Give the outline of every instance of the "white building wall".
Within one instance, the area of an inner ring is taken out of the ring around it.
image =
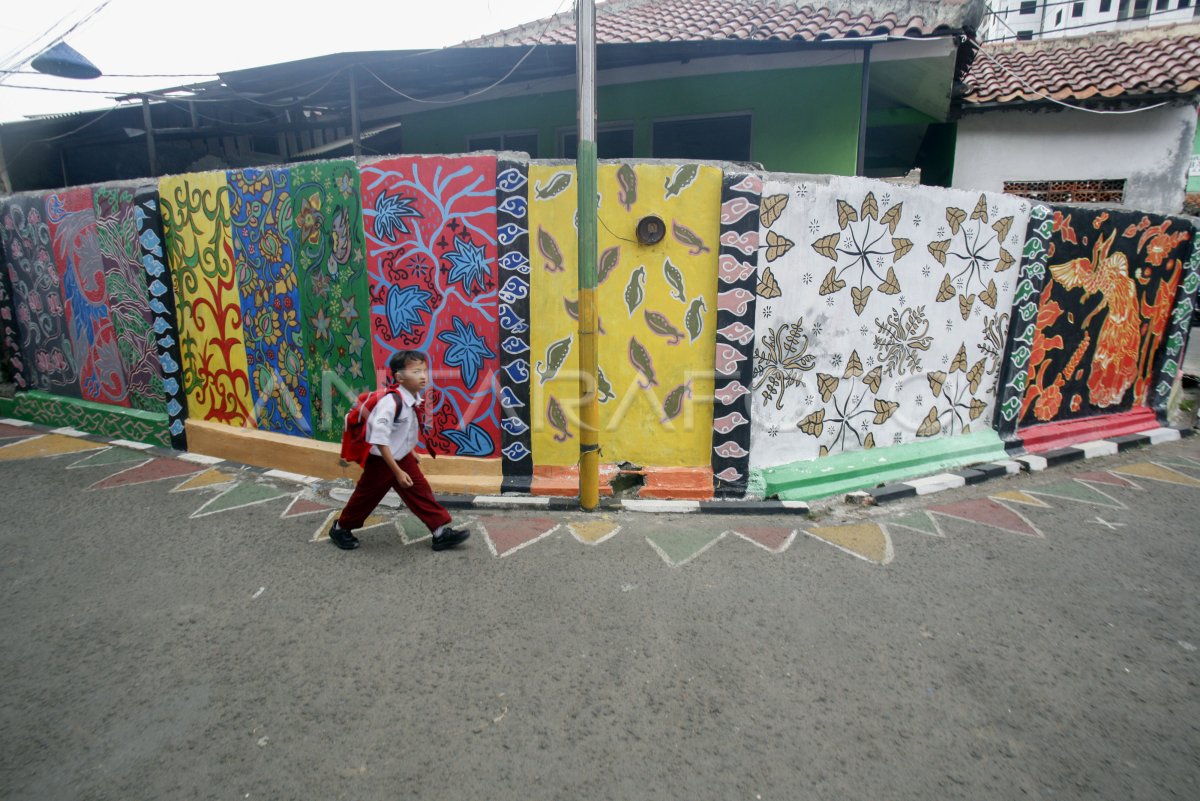
[[[1126,0],[1126,19],[1121,19],[1122,0],[1111,0],[1105,10],[1103,0],[1081,0],[1080,15],[1075,17],[1077,6],[1075,0],[1037,0],[1034,14],[1021,14],[1022,0],[998,0],[990,5],[994,13],[984,27],[986,41],[1012,40],[1019,32],[1031,32],[1034,39],[1067,37],[1107,31],[1121,31],[1152,26],[1191,22],[1196,12],[1200,0],[1165,0],[1165,5],[1160,8],[1160,0],[1148,0],[1148,15],[1133,18],[1134,0]]]
[[[1067,109],[1053,111],[999,110],[969,114],[958,122],[953,187],[989,191],[1003,191],[1005,181],[1026,181],[1126,179],[1123,207],[1173,215],[1181,211],[1197,116],[1195,104],[1179,104],[1133,114],[1102,115]]]

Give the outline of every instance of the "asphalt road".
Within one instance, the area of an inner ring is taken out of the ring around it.
[[[348,554],[314,538],[325,512],[281,518],[293,495],[191,517],[230,486],[268,487],[260,476],[230,470],[232,483],[170,493],[182,478],[88,490],[119,467],[77,465],[88,453],[0,462],[0,671],[0,797],[7,799],[674,799],[1193,799],[1199,797],[1200,488],[1139,477],[1085,503],[1062,496],[1075,475],[1169,460],[1179,475],[1200,478],[1200,441],[1193,439],[874,509],[830,505],[811,519],[620,514],[600,519],[558,514],[550,524],[609,522],[622,530],[594,545],[563,525],[517,549],[521,528],[546,529],[548,521],[518,513],[490,513],[493,543],[479,529],[463,551],[435,553],[389,524],[362,533],[363,548]],[[932,533],[890,524],[930,506],[1049,488],[1037,505],[1009,503],[1036,532],[1022,534],[942,515]],[[813,528],[883,522],[893,559],[869,561],[804,533],[771,551],[725,530]]]

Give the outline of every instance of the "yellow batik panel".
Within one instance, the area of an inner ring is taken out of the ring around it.
[[[242,426],[254,426],[253,406],[250,395],[239,288],[234,269],[230,217],[229,190],[224,171],[167,177],[160,181],[159,189],[168,261],[175,295],[185,391],[189,418]]]
[[[599,169],[598,284],[601,448],[603,462],[629,461],[645,466],[708,466],[711,458],[712,402],[721,172],[716,168],[696,165],[605,165]],[[531,424],[535,466],[568,466],[578,462],[578,382],[576,185],[573,168],[530,165],[531,298]],[[653,215],[661,220],[665,236],[654,245],[640,245],[635,234],[639,220]]]

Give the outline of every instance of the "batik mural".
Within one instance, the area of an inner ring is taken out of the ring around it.
[[[308,437],[312,433],[310,396],[300,318],[300,299],[293,259],[293,218],[289,171],[284,168],[253,168],[228,172],[230,211],[235,271],[240,295],[244,337],[255,419],[260,430]]]
[[[379,161],[362,168],[362,193],[371,299],[373,353],[377,370],[385,370],[390,356],[400,349],[424,350],[430,360],[431,378],[426,394],[426,446],[437,453],[476,457],[498,456],[501,442],[496,372],[499,366],[498,283],[495,189],[496,163],[493,157],[405,157]]]
[[[293,165],[290,169],[295,262],[299,285],[300,313],[312,412],[313,437],[332,442],[340,440],[344,417],[360,392],[375,389],[375,373],[371,348],[369,299],[358,168],[352,160]]]
[[[16,323],[16,308],[13,302],[12,285],[8,275],[7,260],[3,252],[3,242],[0,238],[0,371],[4,374],[2,380],[12,382],[18,388],[23,390],[26,386],[23,367],[23,360],[20,353],[19,335]]]
[[[1171,318],[1156,369],[1156,379],[1147,404],[1155,411],[1161,423],[1165,425],[1168,399],[1174,382],[1181,372],[1183,356],[1186,350],[1195,308],[1195,300],[1200,289],[1200,249],[1195,240],[1195,229],[1193,228],[1192,250],[1177,290]]]
[[[598,281],[600,444],[605,462],[629,461],[645,466],[710,467],[712,455],[712,403],[719,225],[714,209],[720,205],[721,173],[715,168],[697,165],[604,164],[597,173],[601,199],[597,265]],[[572,168],[531,165],[529,180],[532,287],[530,319],[536,322],[530,336],[532,371],[530,396],[535,464],[569,466],[578,462],[577,248],[575,172]],[[655,245],[640,245],[634,237],[638,220],[653,215],[663,220],[666,235]]]
[[[229,187],[224,173],[199,173],[163,178],[159,187],[163,226],[181,336],[183,379],[190,418],[236,426],[255,425],[251,398],[238,283],[234,268],[230,223]]]
[[[533,453],[531,447],[530,407],[522,398],[528,399],[531,372],[529,360],[530,313],[529,292],[530,273],[527,199],[528,163],[505,160],[497,164],[498,262],[501,285],[499,292],[500,351],[499,358],[500,403],[502,412],[502,492],[529,492],[533,473]]]
[[[912,189],[861,179],[835,178],[824,181],[768,181],[762,191],[755,335],[751,463],[756,469],[826,456],[990,429],[1018,270],[1014,268],[1023,244],[1028,218],[1027,203],[1010,196],[917,188]]]
[[[1046,247],[1046,277],[1039,293],[1019,420],[1021,426],[1115,413],[1146,405],[1156,378],[1156,360],[1164,342],[1167,326],[1192,248],[1192,229],[1183,219],[1156,217],[1129,212],[1054,206],[1048,223],[1052,232]]]
[[[168,428],[171,446],[178,450],[187,450],[187,442],[184,422],[187,416],[187,402],[182,380],[181,359],[174,290],[165,263],[162,224],[157,186],[144,186],[137,189],[134,200],[134,216],[137,234],[137,248],[149,299],[148,305],[153,317],[154,344],[162,379],[164,410],[168,416]]]
[[[78,364],[73,351],[62,299],[61,280],[55,262],[50,231],[45,215],[45,204],[42,196],[22,195],[6,199],[3,210],[3,231],[7,270],[11,284],[19,337],[20,359],[26,384],[29,388],[72,397],[80,397]]]
[[[742,172],[724,175],[722,198],[717,302],[713,453],[712,462],[716,497],[737,498],[745,496],[749,475],[750,422],[753,414],[752,392],[757,280],[758,244],[762,179]]]
[[[159,413],[165,412],[161,367],[156,349],[153,327],[154,318],[149,306],[145,271],[138,244],[137,215],[134,200],[135,186],[105,185],[94,188],[93,196],[97,241],[103,270],[110,317],[124,371],[127,377],[129,402],[133,408]]]
[[[96,231],[96,221],[91,187],[81,187],[46,195],[46,217],[49,224],[55,262],[59,274],[68,332],[78,364],[81,395],[83,399],[112,405],[129,406],[128,387],[109,311],[105,278]]]

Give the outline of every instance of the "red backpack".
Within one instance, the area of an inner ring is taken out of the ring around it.
[[[366,440],[366,430],[368,418],[380,400],[389,393],[397,394],[397,415],[400,410],[399,394],[395,387],[390,387],[360,394],[345,418],[341,446],[341,458],[347,462],[352,462],[364,467],[370,452],[370,445]]]

